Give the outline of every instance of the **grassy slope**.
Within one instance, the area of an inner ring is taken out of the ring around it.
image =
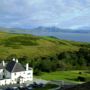
[[[61,80],[75,82],[79,82],[76,80],[78,76],[83,76],[84,77],[88,80],[86,81],[90,80],[90,73],[87,73],[87,71],[81,70],[76,70],[72,71],[59,71],[48,73],[42,73],[42,75],[36,77],[39,78],[47,80]],[[79,72],[82,72],[82,74],[80,75]]]
[[[80,47],[80,45],[86,45],[86,44],[78,42],[68,41],[64,40],[60,40],[56,38],[50,37],[40,37],[31,35],[19,34],[13,34],[2,32],[0,32],[0,58],[4,58],[3,59],[12,54],[16,54],[18,57],[23,56],[27,56],[31,58],[40,57],[38,56],[43,56],[56,55],[54,54],[59,53],[65,51],[73,51],[71,52],[78,50]],[[69,78],[72,79],[72,76],[74,78],[78,76],[78,73],[76,72],[63,72],[59,71],[61,72],[54,72],[47,74],[49,73],[45,73],[40,76],[40,78],[46,79],[49,80],[68,80]],[[89,75],[90,77],[90,74]]]
[[[44,56],[49,55],[53,55],[59,52],[68,51],[74,51],[79,49],[79,46],[78,46],[80,43],[71,42],[71,41],[60,40],[55,38],[49,37],[40,37],[31,35],[19,34],[12,34],[8,33],[0,32],[0,58],[5,58],[10,55],[12,54],[16,54],[18,57],[21,56],[25,55],[31,57],[31,58],[33,57]]]

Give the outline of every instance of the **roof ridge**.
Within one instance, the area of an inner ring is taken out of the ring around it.
[[[16,65],[16,63],[15,61],[12,62],[15,62],[15,64],[11,72],[13,72],[14,69]]]

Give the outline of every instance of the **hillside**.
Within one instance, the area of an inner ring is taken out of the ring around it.
[[[90,67],[90,45],[89,43],[73,42],[74,41],[61,40],[51,36],[51,37],[46,36],[40,37],[41,36],[36,36],[29,34],[16,34],[10,33],[0,32],[0,60],[10,60],[14,57],[19,59],[20,62],[24,64],[24,63],[29,62],[31,67],[33,67],[35,71],[33,72],[36,74],[38,74],[43,71],[44,72],[48,72],[60,70],[64,70],[81,69],[89,69]]]
[[[75,51],[79,49],[81,47],[77,46],[83,43],[78,44],[80,43],[71,42],[71,41],[60,40],[56,38],[50,37],[42,37],[30,35],[24,34],[14,34],[2,32],[0,32],[0,58],[4,58],[8,56],[8,55],[15,54],[18,56],[20,56],[24,55],[32,57],[36,57],[44,55],[44,56],[49,55],[51,55],[55,54],[59,52],[68,51]]]

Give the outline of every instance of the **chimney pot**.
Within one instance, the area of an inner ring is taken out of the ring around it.
[[[29,70],[29,64],[27,62],[26,66],[26,70]]]
[[[16,59],[16,63],[18,63],[18,59]]]
[[[5,65],[5,61],[3,59],[2,63],[4,67]]]
[[[11,59],[14,61],[15,61],[15,58]]]

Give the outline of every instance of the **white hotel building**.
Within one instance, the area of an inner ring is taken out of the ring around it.
[[[5,85],[14,84],[18,83],[19,84],[25,83],[27,81],[31,81],[32,83],[33,79],[33,69],[29,67],[29,63],[28,65],[27,63],[25,67],[19,63],[17,59],[15,60],[14,58],[13,60],[6,64],[3,60],[1,64],[0,62],[0,86]]]

